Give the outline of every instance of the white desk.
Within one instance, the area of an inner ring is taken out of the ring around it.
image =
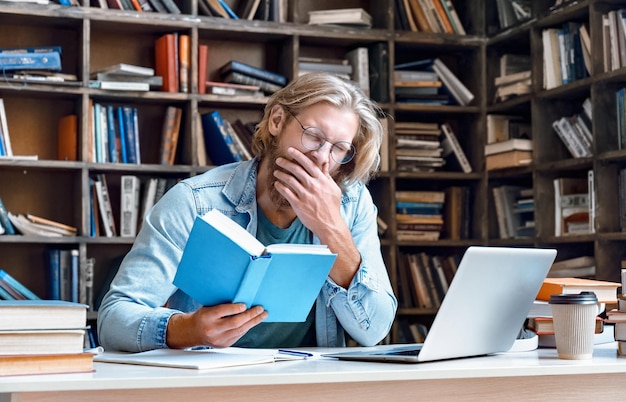
[[[626,388],[626,358],[616,357],[616,343],[597,345],[592,360],[582,361],[558,360],[555,349],[542,349],[534,351],[411,365],[380,363],[346,362],[329,359],[293,361],[203,371],[102,363],[95,363],[94,373],[0,377],[0,402],[13,401],[161,401],[226,400],[230,401],[331,400],[343,401],[362,400],[444,400],[449,399],[466,400],[583,400],[590,397],[594,400],[623,399]]]

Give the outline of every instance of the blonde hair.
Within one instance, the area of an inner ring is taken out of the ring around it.
[[[353,142],[356,149],[356,156],[348,163],[340,166],[335,179],[342,188],[356,182],[367,183],[378,170],[380,162],[379,150],[383,137],[383,128],[378,117],[383,111],[353,83],[331,74],[325,73],[308,73],[296,79],[270,97],[264,111],[264,115],[256,129],[252,145],[254,154],[260,159],[267,155],[269,150],[274,146],[275,137],[271,135],[268,128],[270,115],[273,108],[278,105],[296,114],[310,106],[320,103],[326,103],[339,108],[346,108],[351,110],[357,115],[359,122],[359,128]],[[293,118],[290,114],[286,113],[287,119]]]

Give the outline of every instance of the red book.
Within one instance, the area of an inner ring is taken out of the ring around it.
[[[165,92],[179,92],[179,84],[177,71],[178,67],[177,39],[175,34],[165,34],[156,40],[155,45],[155,75],[163,77],[163,82],[161,90]]]
[[[198,50],[198,87],[197,92],[200,94],[206,94],[206,88],[205,81],[207,80],[208,60],[208,45],[199,45]]]

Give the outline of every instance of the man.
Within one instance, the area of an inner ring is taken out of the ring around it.
[[[181,348],[202,345],[217,347],[238,346],[247,347],[344,346],[346,333],[361,345],[373,345],[381,341],[388,332],[394,319],[397,305],[381,254],[377,230],[377,210],[364,184],[378,168],[382,128],[378,119],[376,106],[354,85],[330,74],[316,73],[300,77],[270,97],[253,142],[254,160],[221,166],[182,181],[167,192],[148,214],[132,248],[125,258],[99,310],[98,331],[101,344],[111,350],[141,351],[159,348]],[[263,243],[322,243],[338,256],[307,320],[301,323],[262,323],[267,315],[262,306],[247,308],[242,304],[202,306],[171,284],[195,218],[216,207],[257,237]]]

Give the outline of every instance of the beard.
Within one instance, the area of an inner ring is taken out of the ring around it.
[[[267,178],[267,184],[269,191],[269,196],[273,203],[277,206],[279,210],[287,210],[292,208],[288,201],[284,196],[279,193],[274,184],[279,180],[270,172],[274,172],[276,170],[280,170],[289,173],[280,167],[276,164],[276,159],[280,156],[285,157],[279,154],[278,147],[275,142],[270,148],[268,153],[266,156],[269,163],[269,169],[268,169],[270,173]]]

